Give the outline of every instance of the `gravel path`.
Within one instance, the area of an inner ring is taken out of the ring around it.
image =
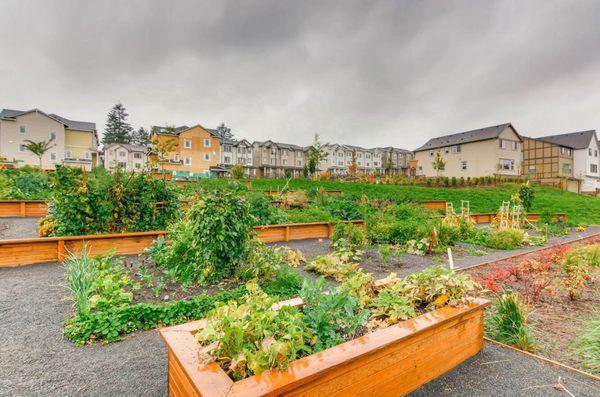
[[[0,240],[5,239],[14,239],[33,238],[38,237],[38,230],[37,223],[40,218],[34,217],[15,217],[13,218],[0,218]]]
[[[61,322],[70,316],[71,310],[61,286],[63,270],[60,264],[42,264],[23,267],[0,269],[0,396],[166,396],[166,352],[156,330],[129,335],[124,341],[107,345],[78,347],[63,339]],[[418,390],[416,396],[567,396],[546,385],[556,383],[559,377],[571,392],[578,396],[600,396],[600,382],[593,382],[582,376],[568,372],[492,344],[488,344],[482,352],[450,373]]]

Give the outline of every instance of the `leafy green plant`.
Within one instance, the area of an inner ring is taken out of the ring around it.
[[[406,285],[406,289],[412,298],[418,305],[425,306],[442,306],[448,304],[455,305],[462,301],[466,298],[477,293],[481,288],[479,284],[467,273],[458,273],[439,265],[428,268],[420,272],[410,274],[404,280]]]
[[[392,246],[388,244],[383,244],[378,246],[378,250],[383,262],[385,265],[389,264],[392,252]]]
[[[525,234],[522,230],[518,229],[496,229],[491,232],[488,236],[485,246],[492,248],[504,250],[511,250],[516,249],[522,246],[525,239]]]
[[[70,254],[64,263],[65,268],[66,288],[71,294],[71,298],[74,302],[76,312],[79,316],[84,317],[90,313],[92,305],[90,300],[95,290],[96,269],[92,262],[92,259],[88,259],[87,254],[87,249],[84,247],[80,256]]]
[[[376,290],[373,276],[369,273],[365,273],[363,269],[359,269],[344,281],[340,286],[340,290],[349,294],[357,299],[362,308],[369,306],[376,294]]]
[[[534,351],[536,348],[536,343],[527,320],[527,314],[525,305],[519,297],[513,293],[499,296],[493,307],[493,313],[490,317],[486,318],[486,331],[492,339],[518,348],[527,351]]]
[[[305,316],[304,321],[310,331],[315,338],[314,351],[323,350],[341,343],[345,340],[353,337],[357,328],[365,323],[369,315],[368,311],[361,308],[358,299],[354,297],[344,290],[335,288],[328,285],[324,278],[319,278],[313,282],[305,280],[299,295],[304,303],[303,312]]]
[[[331,240],[334,245],[341,239],[345,239],[349,248],[353,250],[357,250],[364,249],[368,243],[364,227],[351,223],[345,223],[341,222],[335,224],[333,230],[331,237],[330,236]]]
[[[350,200],[339,200],[335,199],[330,201],[325,205],[327,210],[333,218],[343,220],[356,220],[361,219],[364,217],[361,210],[361,206],[355,202]]]
[[[231,176],[233,179],[240,180],[244,178],[244,170],[243,166],[239,165],[236,165],[232,167],[231,172]]]
[[[202,197],[191,206],[185,217],[170,227],[167,241],[159,241],[154,244],[149,251],[158,266],[169,270],[170,274],[183,281],[213,282],[232,275],[240,264],[247,260],[251,248],[250,241],[253,236],[252,226],[253,222],[248,203],[245,198],[235,192],[225,191],[205,192]]]
[[[226,304],[218,304],[216,308],[207,315],[206,322],[195,335],[199,343],[205,347],[200,354],[205,354],[208,360],[212,357],[237,380],[274,368],[285,368],[287,364],[302,355],[311,351],[310,336],[303,322],[303,315],[296,307],[288,306],[273,308],[276,301],[263,292],[256,284],[250,282],[247,286],[249,293],[242,304],[232,300]]]
[[[358,266],[357,264],[351,261],[358,259],[352,251],[339,249],[328,254],[315,257],[311,262],[306,265],[305,269],[327,277],[330,277],[337,281],[342,281],[357,270]]]
[[[388,324],[394,324],[400,321],[404,321],[416,315],[415,307],[406,285],[402,281],[397,281],[389,284],[379,291],[377,295],[372,302],[372,316],[376,319],[382,319]]]
[[[519,197],[524,210],[528,212],[531,210],[535,196],[535,192],[530,185],[529,181],[521,185],[518,192],[518,197]]]

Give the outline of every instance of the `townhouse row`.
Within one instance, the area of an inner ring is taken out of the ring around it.
[[[157,143],[149,147],[121,144],[106,145],[101,153],[98,148],[98,137],[95,123],[72,120],[36,109],[25,111],[5,109],[0,112],[0,165],[37,165],[41,163],[43,168],[52,169],[58,163],[90,169],[101,164],[108,168],[119,167],[129,171],[148,169],[169,173],[175,178],[195,178],[229,173],[234,165],[242,166],[246,177],[301,177],[308,164],[309,147],[267,140],[251,142],[245,139],[238,140],[218,129],[210,129],[199,125],[170,128],[157,126],[151,128],[151,141]],[[581,192],[593,192],[600,189],[600,147],[596,130],[591,130],[534,138],[521,135],[511,123],[497,125],[433,138],[413,151],[390,146],[369,148],[340,144],[327,144],[322,147],[326,154],[317,167],[320,172],[326,171],[335,176],[347,176],[354,173],[432,177],[439,176],[462,178],[486,176],[515,177],[525,176],[541,183],[560,184],[564,189]],[[28,141],[51,141],[51,148],[39,158],[26,148]]]

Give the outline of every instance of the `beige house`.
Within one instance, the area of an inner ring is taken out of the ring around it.
[[[139,146],[128,144],[121,144],[115,143],[104,146],[104,166],[108,169],[113,169],[118,167],[125,171],[129,172],[133,171],[138,172],[148,168],[149,156],[149,148],[144,146]]]
[[[39,159],[25,148],[27,139],[35,142],[46,141],[52,141],[54,146],[42,156],[42,167],[46,169],[54,169],[56,164],[62,164],[89,169],[98,164],[98,141],[95,123],[70,120],[55,114],[48,114],[38,109],[25,111],[4,109],[0,113],[0,156],[11,162],[15,162],[19,166],[28,165],[39,166]]]
[[[306,163],[305,154],[305,149],[300,146],[289,144],[274,142],[269,140],[264,142],[254,142],[252,151],[253,159],[253,165],[256,170],[256,177],[268,177],[275,178],[284,177],[288,172],[291,177],[298,177],[302,176],[302,171]]]
[[[522,138],[510,123],[498,125],[430,139],[427,143],[415,150],[414,158],[417,162],[417,176],[436,177],[438,172],[433,165],[438,151],[445,163],[444,170],[439,171],[440,176],[453,177],[464,177],[497,176],[516,177],[521,175],[522,151]]]

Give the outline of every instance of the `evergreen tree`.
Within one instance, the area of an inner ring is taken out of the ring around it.
[[[326,159],[328,154],[325,149],[325,145],[320,142],[318,134],[315,134],[314,139],[313,145],[309,148],[307,158],[308,156],[308,165],[310,173],[314,176],[318,170],[319,164],[321,161]]]
[[[133,129],[130,124],[126,121],[128,114],[125,108],[121,103],[117,103],[108,113],[107,118],[104,136],[102,142],[104,145],[114,143],[130,143],[131,141]]]
[[[233,139],[233,135],[230,128],[226,127],[224,123],[221,124],[221,125],[217,127],[217,130],[222,137],[226,139]]]
[[[141,146],[148,146],[150,143],[150,139],[149,132],[142,127],[141,126],[138,130],[133,132],[131,142],[136,145]]]

